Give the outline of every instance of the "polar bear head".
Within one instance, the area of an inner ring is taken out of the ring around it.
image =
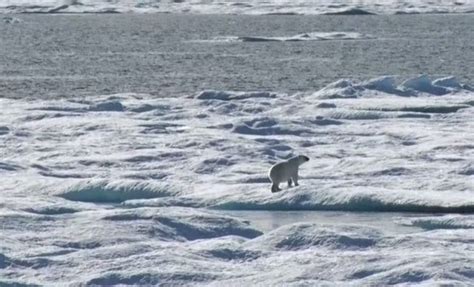
[[[303,155],[299,155],[298,158],[298,164],[300,165],[308,161],[309,161],[309,157]]]

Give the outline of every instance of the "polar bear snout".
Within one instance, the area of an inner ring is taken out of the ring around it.
[[[296,157],[299,165],[300,165],[308,161],[309,161],[309,157],[302,155]]]

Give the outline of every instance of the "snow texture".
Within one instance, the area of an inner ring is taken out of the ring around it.
[[[242,14],[259,15],[263,14],[278,15],[313,14],[342,15],[402,14],[439,13],[472,13],[474,9],[474,3],[470,0],[439,0],[435,1],[425,0],[379,0],[375,1],[369,0],[316,0],[312,1],[306,0],[277,0],[273,1],[257,0],[231,1],[199,0],[118,0],[114,1],[104,0],[3,0],[0,4],[0,12],[27,13],[127,13],[131,12],[138,13],[154,13],[158,12],[177,13],[212,14]]]
[[[287,94],[269,91],[204,91],[183,97],[155,98],[151,95],[129,93],[70,99],[34,100],[1,99],[0,130],[0,227],[0,285],[136,284],[242,286],[261,284],[266,286],[339,285],[474,285],[474,231],[474,172],[474,113],[472,88],[452,77],[432,80],[424,75],[403,81],[387,76],[361,81],[341,79],[320,90]],[[272,194],[267,174],[271,164],[302,153],[311,159],[300,168],[300,185]],[[351,220],[348,211],[373,212],[372,220]],[[304,220],[309,211],[330,211],[319,220]],[[269,228],[260,227],[257,214],[269,216],[264,222]],[[397,212],[386,217],[374,212]]]

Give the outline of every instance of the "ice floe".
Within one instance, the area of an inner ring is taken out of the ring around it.
[[[238,42],[289,42],[312,41],[342,40],[355,40],[372,39],[373,37],[369,35],[362,34],[355,32],[312,32],[289,36],[279,36],[275,37],[265,36],[221,36],[208,40],[201,40],[197,42],[225,42],[229,43]]]
[[[55,99],[40,101],[2,98],[0,120],[0,199],[0,284],[75,284],[252,285],[258,282],[267,285],[342,285],[437,284],[460,285],[473,283],[472,257],[474,198],[473,177],[473,92],[469,85],[450,77],[434,79],[424,75],[408,79],[386,76],[361,81],[341,79],[317,91],[301,91],[290,95],[274,91],[200,91],[188,96],[155,98],[145,94],[100,95],[77,99]],[[306,154],[311,160],[300,169],[300,185],[272,194],[267,174],[271,165],[297,154]],[[353,220],[349,212],[370,213],[372,219]],[[266,214],[266,228],[260,228],[255,221],[259,212]],[[325,213],[319,217],[324,223],[304,216],[312,212]],[[382,217],[381,212],[396,212]]]

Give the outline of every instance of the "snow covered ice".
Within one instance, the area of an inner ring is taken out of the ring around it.
[[[315,14],[348,15],[389,14],[449,13],[472,13],[474,9],[474,3],[470,0],[438,0],[434,1],[426,0],[380,0],[376,1],[370,0],[280,0],[267,1],[263,0],[251,0],[237,1],[227,0],[223,1],[207,0],[118,0],[114,1],[102,0],[3,0],[0,4],[0,12],[43,13],[125,13],[129,12],[140,13],[153,13],[160,12],[206,14],[249,14],[254,15],[269,14],[273,15],[286,14]]]
[[[438,79],[424,75],[407,79],[385,76],[361,81],[341,79],[317,91],[304,91],[288,94],[277,91],[202,91],[182,97],[157,98],[148,94],[128,93],[61,99],[1,99],[0,132],[0,191],[0,284],[172,284],[224,286],[272,285],[289,286],[313,285],[474,284],[474,145],[474,90],[470,83],[460,83],[453,77]],[[272,195],[267,173],[271,164],[296,154],[306,154],[311,160],[300,168],[300,185]],[[372,213],[389,210],[395,213]]]
[[[474,286],[474,158],[472,42],[472,15],[474,2],[466,0],[302,1],[102,0],[2,0],[0,10],[0,72],[0,286],[114,285],[231,286],[383,286],[387,285]],[[311,160],[299,169],[299,186],[271,194],[268,173],[270,166],[298,154],[308,155]],[[432,14],[402,16],[391,14]]]

